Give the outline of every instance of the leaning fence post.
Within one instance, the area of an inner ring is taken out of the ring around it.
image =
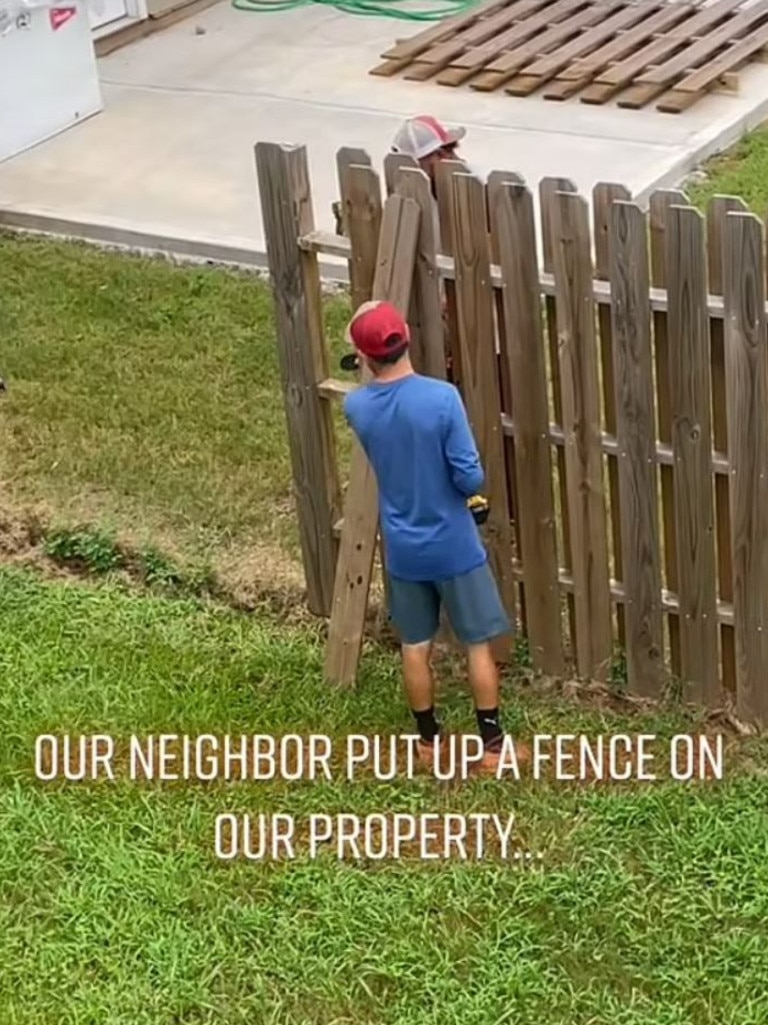
[[[338,546],[333,527],[340,515],[341,501],[337,472],[331,407],[320,398],[316,385],[329,376],[322,317],[322,296],[317,254],[301,250],[299,239],[315,230],[306,149],[261,142],[254,147],[265,239],[274,299],[278,351],[292,466],[293,482],[309,607],[314,614],[329,616],[332,605]]]

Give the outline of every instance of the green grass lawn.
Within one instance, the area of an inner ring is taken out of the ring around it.
[[[129,257],[75,244],[0,236],[3,287],[0,305],[0,373],[9,389],[0,406],[0,474],[5,498],[18,509],[39,509],[56,526],[95,524],[137,544],[155,543],[184,557],[223,565],[250,564],[255,575],[274,580],[281,556],[294,567],[298,551],[270,288],[252,275],[211,268],[176,267],[164,261]],[[327,336],[337,353],[349,306],[342,298],[326,301]],[[343,467],[345,434],[340,434]]]
[[[287,447],[269,290],[251,275],[116,255],[79,245],[0,236],[0,374],[8,384],[0,414],[0,1025],[763,1025],[768,1019],[768,750],[763,739],[730,741],[724,782],[599,786],[488,779],[447,786],[431,779],[239,784],[42,783],[34,778],[33,745],[38,734],[326,733],[340,744],[347,734],[410,733],[395,655],[382,647],[368,646],[357,691],[330,691],[322,682],[323,626],[302,613]],[[536,872],[501,863],[340,862],[331,854],[276,864],[215,859],[214,823],[221,812],[348,813],[438,811],[515,813],[520,846],[543,856]],[[536,733],[697,733],[707,725],[672,707],[642,716],[617,700],[580,702],[512,677],[505,682],[505,724],[524,739]],[[768,134],[758,133],[710,167],[708,181],[686,191],[699,204],[716,192],[741,194],[761,215],[768,199]],[[234,588],[272,588],[285,580],[289,598],[248,615],[196,594],[209,569]],[[448,729],[473,729],[460,665],[441,664],[441,701]],[[326,329],[336,355],[349,309],[343,297],[326,301]],[[107,580],[51,579],[51,559]],[[31,567],[10,566],[30,543],[40,550]]]
[[[703,208],[712,196],[719,194],[741,197],[750,210],[764,218],[768,210],[768,127],[764,126],[749,134],[729,150],[708,161],[702,169],[706,177],[702,181],[689,183],[684,189],[692,202]]]
[[[329,734],[411,732],[400,698],[397,662],[384,651],[368,653],[358,692],[330,691],[322,684],[320,635],[202,604],[135,595],[110,585],[96,587],[40,581],[26,570],[0,572],[0,714],[3,724],[0,777],[0,1020],[6,1025],[477,1025],[508,1023],[560,1025],[763,1025],[768,1014],[768,860],[765,747],[753,740],[730,752],[723,783],[592,786],[492,779],[445,785],[425,776],[393,783],[366,779],[328,783],[39,783],[34,777],[34,740],[39,733],[262,733]],[[341,862],[333,855],[273,863],[216,861],[213,833],[216,814],[448,811],[515,813],[520,844],[544,857],[536,872],[497,862]],[[523,737],[545,732],[696,732],[701,725],[672,710],[649,719],[596,711],[507,682],[507,723]],[[471,729],[470,707],[459,677],[445,666],[442,701],[449,729]]]

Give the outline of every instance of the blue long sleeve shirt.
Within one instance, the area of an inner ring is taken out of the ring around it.
[[[383,539],[388,571],[393,577],[411,581],[438,582],[469,572],[486,562],[488,556],[473,517],[465,502],[484,487],[484,474],[475,442],[459,392],[452,384],[415,374],[391,382],[366,384],[345,396],[344,413],[366,454],[377,479]]]

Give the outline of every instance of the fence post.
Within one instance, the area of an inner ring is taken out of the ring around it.
[[[766,345],[764,236],[762,223],[752,214],[732,213],[726,217],[723,254],[726,376],[731,510],[731,544],[733,568],[737,687],[737,706],[740,718],[765,722],[768,711],[768,688],[765,684],[765,668],[768,663],[768,421],[768,349]]]
[[[341,508],[331,408],[318,396],[317,383],[328,377],[328,362],[323,332],[322,297],[317,254],[301,251],[297,240],[315,229],[306,148],[259,142],[254,148],[267,254],[273,289],[278,351],[291,458],[294,490],[309,609],[314,613],[325,617],[331,612],[338,548],[333,529]]]

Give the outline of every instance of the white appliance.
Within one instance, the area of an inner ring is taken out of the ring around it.
[[[0,161],[7,159],[56,134],[103,109],[88,8],[83,0],[0,0]]]

